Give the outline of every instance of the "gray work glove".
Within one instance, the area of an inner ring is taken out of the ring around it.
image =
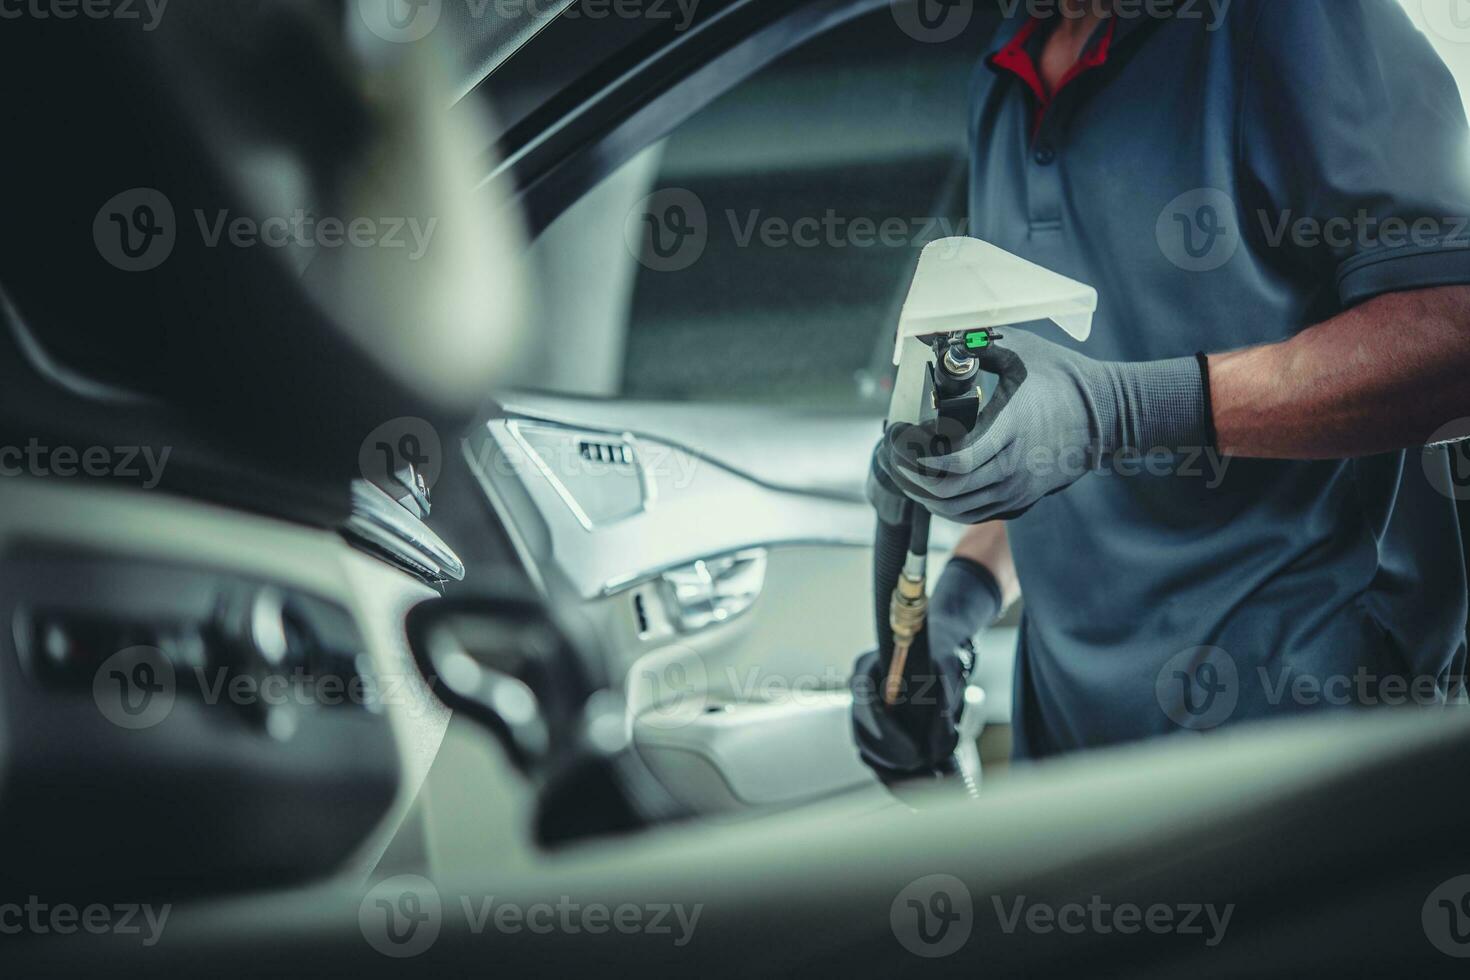
[[[967,432],[944,420],[891,427],[877,463],[905,493],[935,514],[968,524],[1019,517],[1044,497],[1067,487],[1114,454],[1207,447],[1210,443],[1207,399],[1200,365],[1195,357],[1147,362],[1100,362],[1022,330],[1012,330],[998,343],[977,353],[982,370],[1000,377],[998,388],[982,409],[974,428]]]
[[[974,665],[973,636],[993,623],[1001,610],[1001,590],[993,575],[983,566],[962,557],[952,558],[933,589],[928,618],[909,655],[906,684],[898,704],[888,707],[882,699],[888,657],[875,651],[861,656],[854,667],[852,720],[854,737],[864,762],[887,783],[952,772],[965,688]]]
[[[880,521],[892,527],[907,523],[913,505],[901,486],[890,476],[891,466],[886,462],[887,446],[886,437],[875,445],[865,489],[867,500],[874,509]]]

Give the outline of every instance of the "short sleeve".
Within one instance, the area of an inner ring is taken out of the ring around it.
[[[1394,0],[1264,0],[1256,8],[1241,78],[1238,147],[1240,174],[1249,192],[1242,208],[1247,233],[1291,266],[1305,265],[1337,285],[1339,301],[1345,308],[1386,292],[1470,283],[1470,129],[1455,81],[1428,41]]]

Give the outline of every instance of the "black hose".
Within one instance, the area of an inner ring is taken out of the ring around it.
[[[911,502],[878,465],[881,443],[870,474],[869,493],[878,515],[873,555],[873,576],[875,631],[878,643],[877,658],[881,678],[888,677],[895,649],[889,608],[909,554],[928,557],[931,517],[928,510]],[[975,390],[976,368],[962,377],[952,377],[941,370],[936,381],[942,397],[939,407],[941,420],[957,423],[967,431],[975,425],[979,396],[966,398]],[[921,773],[885,769],[865,753],[864,757],[886,785],[897,792],[908,781],[923,778]],[[952,756],[927,774],[932,777],[962,777],[957,781],[973,795],[975,786],[956,757]],[[910,654],[910,670],[930,671],[926,624],[915,637]],[[921,747],[932,738],[925,727],[921,713],[916,716],[901,705],[886,709],[880,702],[874,709],[895,711],[895,720],[906,714],[916,727],[908,734]],[[859,745],[864,739],[859,728]],[[937,744],[931,750],[943,751]]]
[[[907,549],[909,554],[919,555],[927,557],[929,549],[931,514],[926,508],[916,506],[910,524],[911,530]]]

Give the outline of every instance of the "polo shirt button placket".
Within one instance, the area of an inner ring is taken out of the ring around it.
[[[1058,163],[1057,137],[1064,133],[1070,100],[1075,99],[1075,92],[1068,91],[1078,78],[1106,64],[1117,29],[1118,19],[1111,17],[1095,40],[1090,40],[1077,62],[1061,79],[1054,92],[1048,92],[1042,80],[1038,62],[1040,51],[1037,32],[1044,24],[1044,19],[1036,17],[1027,21],[988,61],[992,69],[1012,75],[1023,85],[1031,98],[1029,105],[1032,113],[1030,138],[1021,157],[1031,234],[1059,233],[1062,229],[1063,180]]]
[[[1061,120],[1053,113],[1044,118],[1029,147],[1030,173],[1026,181],[1030,227],[1033,234],[1055,233],[1061,230],[1063,215],[1062,203],[1065,197],[1058,148],[1058,139],[1061,135],[1059,124]]]

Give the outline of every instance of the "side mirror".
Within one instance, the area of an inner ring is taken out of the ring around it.
[[[600,683],[560,626],[539,601],[522,598],[431,599],[411,609],[407,619],[408,642],[418,667],[441,702],[489,730],[536,790],[537,812],[534,822],[537,843],[546,846],[598,835],[626,832],[689,815],[646,768],[632,746],[624,697]]]

